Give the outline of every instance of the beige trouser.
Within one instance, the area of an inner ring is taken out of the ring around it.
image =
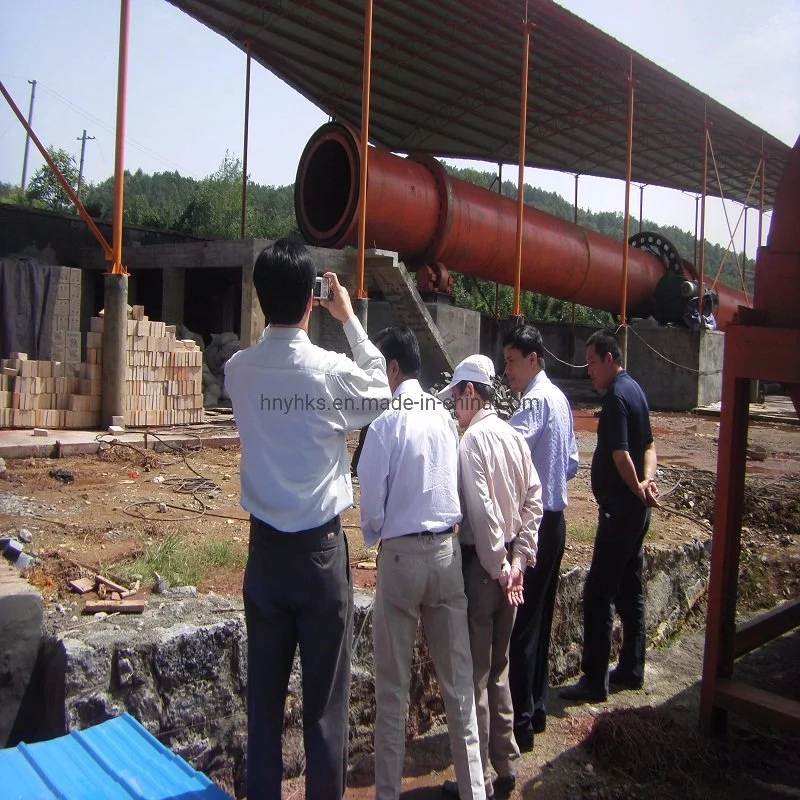
[[[464,591],[460,549],[456,536],[450,535],[407,536],[383,540],[377,562],[377,586],[373,624],[375,679],[377,708],[374,739],[376,800],[396,800],[400,793],[405,751],[406,718],[413,648],[420,616],[444,701],[450,737],[453,762],[461,800],[485,800],[485,794],[475,708],[467,615],[467,603]]]
[[[493,766],[498,776],[516,775],[520,753],[513,734],[514,715],[508,679],[509,644],[515,616],[515,608],[508,603],[499,582],[491,579],[481,565],[477,554],[466,555],[463,568],[465,589],[468,602],[468,615],[479,738],[484,778],[487,791],[491,792],[491,775],[489,765]]]

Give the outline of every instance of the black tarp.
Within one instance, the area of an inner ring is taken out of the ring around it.
[[[7,359],[12,352],[25,352],[31,360],[49,360],[51,356],[53,321],[57,300],[61,267],[44,264],[32,258],[1,258],[0,263],[0,356]]]

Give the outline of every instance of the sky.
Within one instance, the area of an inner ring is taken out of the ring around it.
[[[560,4],[792,146],[800,132],[800,1],[792,0],[636,0],[561,0]],[[199,179],[215,171],[227,152],[242,157],[245,54],[239,49],[163,0],[131,0],[125,167],[149,173],[174,170]],[[26,116],[31,92],[29,80],[37,80],[32,127],[45,145],[62,148],[79,158],[83,130],[95,138],[86,142],[84,179],[97,183],[113,174],[119,20],[119,3],[112,0],[0,0],[0,78]],[[248,170],[254,182],[270,185],[292,184],[304,144],[328,116],[254,61],[252,73]],[[695,196],[649,186],[644,190],[644,218],[694,231]],[[20,184],[26,133],[4,100],[0,97],[0,181]],[[585,177],[579,181],[579,206],[594,211],[623,211],[624,182]],[[573,200],[574,176],[527,168],[524,180]],[[707,201],[706,238],[726,246],[730,238],[720,200]],[[748,254],[754,254],[757,213],[748,214]],[[31,143],[27,178],[44,162]],[[741,207],[730,202],[727,214],[735,226]],[[638,216],[639,190],[633,189],[630,212]],[[503,179],[516,181],[516,166],[506,165]],[[497,165],[471,162],[472,166],[494,171]],[[733,241],[742,249],[742,225]],[[763,225],[766,240],[769,216]]]

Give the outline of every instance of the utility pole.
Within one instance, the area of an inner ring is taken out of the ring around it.
[[[81,196],[82,181],[84,162],[86,140],[94,140],[97,137],[91,136],[87,136],[86,129],[84,129],[82,137],[77,137],[77,141],[81,141],[81,149],[77,190],[76,194],[79,200]]]
[[[30,139],[30,135],[26,133],[22,173],[21,186],[22,190],[25,190],[27,174],[27,166],[29,146]],[[29,80],[28,83],[31,84],[31,90],[28,120],[28,125],[32,127],[32,121],[36,86],[37,80]]]

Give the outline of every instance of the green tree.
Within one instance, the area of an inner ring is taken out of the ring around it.
[[[31,205],[60,212],[71,211],[74,207],[66,192],[57,179],[49,164],[44,164],[33,175],[27,188],[25,194],[26,201]],[[59,170],[71,188],[75,189],[78,181],[78,167],[74,156],[61,149],[56,149],[49,147],[48,152]]]

